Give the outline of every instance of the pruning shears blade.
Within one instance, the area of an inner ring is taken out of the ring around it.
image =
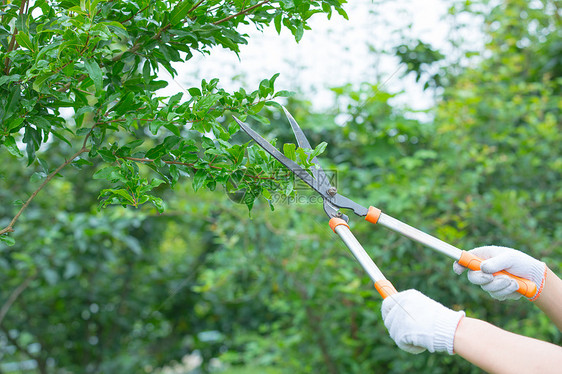
[[[283,154],[260,135],[252,129],[245,123],[233,116],[234,120],[238,123],[242,130],[248,134],[257,144],[307,184],[314,190],[321,195],[325,202],[324,208],[328,216],[332,217],[339,216],[337,209],[340,208],[351,209],[357,216],[366,216],[368,212],[368,208],[356,203],[350,199],[337,193],[332,193],[331,189],[331,185],[328,178],[320,166],[312,168],[312,176],[306,170]],[[300,146],[310,148],[310,145],[304,134],[296,122],[285,109],[285,112],[288,116]],[[314,157],[313,161],[317,160]]]
[[[303,148],[312,149],[312,148],[307,138],[302,130],[292,115],[288,111],[283,105],[282,108],[288,119],[291,126],[299,147]],[[327,191],[332,187],[330,183],[329,179],[324,171],[319,164],[317,159],[315,156],[311,161],[315,166],[311,170],[313,175],[322,190]]]
[[[299,147],[311,149],[312,148],[307,138],[302,130],[294,118],[283,105],[282,108],[290,123],[294,134],[297,140]]]
[[[274,157],[278,161],[286,167],[317,192],[321,195],[325,197],[325,192],[322,187],[308,172],[295,162],[288,158],[284,155],[256,132],[253,130],[246,124],[235,117],[233,117],[234,119],[247,134],[261,147]]]

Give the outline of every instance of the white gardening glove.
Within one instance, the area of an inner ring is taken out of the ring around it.
[[[520,251],[506,247],[494,246],[486,246],[473,249],[468,252],[486,260],[481,262],[481,271],[468,270],[468,277],[469,281],[479,286],[497,300],[518,299],[523,295],[517,292],[519,286],[515,280],[505,275],[500,274],[495,276],[492,274],[504,270],[514,275],[531,280],[536,284],[537,292],[530,300],[533,301],[539,296],[544,284],[546,273],[546,264]],[[460,275],[466,268],[456,262],[453,265],[454,272]]]
[[[418,354],[426,350],[433,352],[446,352],[453,355],[453,345],[455,333],[458,325],[465,313],[461,311],[456,312],[435,301],[416,290],[412,289],[386,297],[383,302],[381,310],[383,319],[391,337],[400,348],[410,353]]]

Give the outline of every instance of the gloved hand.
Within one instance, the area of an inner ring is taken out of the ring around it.
[[[462,311],[456,312],[435,301],[416,290],[412,289],[392,295],[384,299],[381,310],[383,319],[391,337],[400,348],[410,353],[418,354],[426,350],[433,352],[446,352],[453,355],[453,345],[455,333],[460,320],[466,314]]]
[[[519,299],[522,295],[517,292],[518,286],[517,282],[508,276],[499,274],[495,276],[492,274],[504,270],[514,275],[531,280],[536,284],[537,290],[536,294],[529,300],[533,301],[536,300],[542,290],[546,274],[546,264],[524,253],[517,250],[505,247],[495,246],[485,246],[473,249],[469,252],[485,260],[481,264],[481,271],[468,270],[468,278],[470,282],[479,285],[493,297],[499,300],[514,299]],[[455,262],[453,265],[454,272],[460,275],[466,268]]]

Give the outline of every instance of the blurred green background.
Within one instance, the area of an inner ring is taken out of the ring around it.
[[[321,205],[306,188],[296,190],[301,202],[275,200],[273,212],[265,199],[258,200],[250,214],[245,205],[234,202],[223,190],[192,192],[189,180],[171,190],[159,190],[168,207],[162,215],[148,207],[134,210],[117,207],[97,210],[101,182],[90,178],[97,165],[67,170],[39,195],[18,222],[15,246],[0,245],[0,302],[4,305],[17,287],[27,285],[0,325],[0,373],[366,373],[480,373],[459,357],[437,354],[410,355],[398,349],[389,337],[380,317],[380,297],[339,238],[329,230]],[[335,172],[339,192],[363,204],[376,206],[391,215],[463,249],[492,244],[517,248],[545,261],[557,273],[562,262],[562,125],[560,117],[562,72],[561,1],[458,2],[451,8],[459,17],[468,14],[482,18],[486,47],[454,63],[422,41],[406,40],[392,52],[426,89],[436,91],[436,105],[427,112],[431,120],[419,121],[408,108],[391,104],[397,93],[387,93],[381,81],[333,87],[334,102],[320,111],[303,95],[295,95],[286,104],[314,145],[326,140],[328,147],[320,159],[325,169]],[[561,344],[561,334],[533,304],[522,300],[499,302],[452,272],[452,261],[400,236],[352,217],[352,231],[398,290],[416,288],[445,305],[514,332]],[[23,168],[5,152],[0,153],[0,222],[4,226],[41,181],[39,169]],[[269,139],[277,138],[277,145],[294,141],[290,128],[280,111],[266,108],[261,114],[270,119],[271,125],[254,124]],[[62,146],[57,152],[44,153],[50,164],[60,164],[70,152]],[[235,140],[247,142],[242,133]]]

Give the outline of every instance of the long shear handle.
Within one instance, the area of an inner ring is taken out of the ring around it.
[[[450,257],[455,260],[461,265],[473,270],[480,270],[481,262],[484,260],[466,251],[460,249],[404,223],[381,212],[380,209],[370,206],[365,219],[369,222],[382,225],[396,232]],[[499,271],[493,275],[503,274],[515,280],[518,284],[519,288],[517,291],[528,298],[532,298],[536,295],[537,287],[535,283],[530,280],[514,275],[506,271]]]
[[[351,231],[348,224],[343,219],[337,218],[332,218],[330,221],[330,226],[334,232],[340,236],[340,237],[360,264],[367,273],[374,283],[376,289],[383,298],[383,299],[389,296],[398,293],[391,282],[386,279],[380,270],[366,252],[362,246],[357,240]]]
[[[519,287],[517,291],[521,294],[529,298],[533,298],[536,294],[537,290],[536,284],[532,281],[512,274],[504,270],[492,274],[494,275],[498,275],[500,274],[505,275],[515,280]],[[459,264],[468,268],[472,270],[481,270],[481,265],[482,259],[466,251],[462,251],[462,255],[458,261]]]

